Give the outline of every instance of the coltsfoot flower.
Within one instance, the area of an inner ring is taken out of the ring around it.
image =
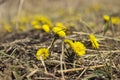
[[[104,15],[103,18],[105,21],[109,21],[110,20],[110,16],[106,15]]]
[[[54,33],[56,33],[63,30],[62,29],[61,27],[55,27],[52,29]]]
[[[42,48],[38,49],[38,51],[36,53],[36,57],[38,60],[42,60],[40,59],[44,60],[48,58],[49,56],[49,50],[46,48]]]
[[[42,24],[42,29],[47,33],[51,32],[50,31],[50,29],[49,25],[45,24],[43,26]]]
[[[59,37],[65,38],[63,37],[66,37],[66,33],[64,31],[60,31],[56,33],[60,36]]]
[[[19,30],[24,31],[26,30],[25,26],[21,25],[19,28]]]
[[[98,49],[99,48],[99,44],[96,37],[92,34],[89,35],[90,42],[91,40],[92,46],[93,48]]]
[[[63,24],[61,22],[57,22],[56,25],[56,27],[63,27]]]
[[[41,26],[39,25],[34,25],[33,28],[37,30],[40,30],[41,28]]]
[[[72,44],[73,51],[77,54],[75,55],[81,56],[85,55],[86,51],[86,48],[83,43],[77,41],[75,42],[73,43],[75,44]]]
[[[12,29],[10,25],[5,25],[4,28],[4,30],[8,32],[12,32]]]
[[[33,25],[38,25],[40,23],[36,20],[35,20],[30,23]]]
[[[115,16],[111,16],[111,17],[107,15],[104,15],[103,18],[106,22],[110,21],[110,17],[111,19],[112,24],[116,25],[120,24],[120,18]]]
[[[65,39],[67,40],[64,40],[64,43],[69,45],[77,56],[81,56],[85,55],[86,51],[86,48],[83,43],[79,42],[80,41],[73,42],[73,41],[69,39]]]
[[[69,39],[65,39],[64,42],[64,43],[69,45],[71,48],[73,44],[73,41]]]
[[[111,21],[113,22],[111,23],[117,25],[120,24],[120,18],[118,17],[110,17],[113,19]]]
[[[66,35],[66,34],[63,28],[59,27],[55,27],[51,30],[60,37],[64,38]]]

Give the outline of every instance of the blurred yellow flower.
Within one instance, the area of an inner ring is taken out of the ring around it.
[[[62,28],[58,27],[55,27],[51,30],[55,33],[59,32],[57,31],[62,31]]]
[[[51,27],[52,26],[52,22],[45,16],[41,15],[36,15],[35,18],[38,22],[39,21],[44,24],[47,24]]]
[[[120,18],[118,17],[111,17],[111,19],[112,23],[117,25],[120,24]]]
[[[33,25],[38,25],[40,23],[36,20],[35,20],[31,22],[32,25],[35,26]]]
[[[36,53],[36,57],[38,60],[42,60],[40,59],[44,60],[48,58],[49,56],[49,50],[46,48],[42,48],[38,49],[38,51]]]
[[[60,37],[65,37],[66,35],[66,34],[63,28],[59,27],[55,27],[51,30]]]
[[[45,24],[43,26],[42,24],[42,29],[47,33],[51,32],[50,31],[50,29],[49,25]]]
[[[65,30],[66,30],[66,27],[62,24],[64,23],[58,22],[56,23],[56,27],[59,27]]]
[[[61,22],[57,22],[56,25],[58,27],[63,27],[63,24]]]
[[[4,28],[4,30],[8,32],[12,32],[12,29],[10,25],[5,25]]]
[[[25,26],[21,25],[19,28],[19,30],[24,31],[25,31]]]
[[[73,44],[73,41],[69,39],[65,39],[64,42],[66,44],[70,45],[71,48]]]
[[[63,38],[66,37],[66,33],[63,31],[59,31],[57,32],[58,36]]]
[[[116,25],[120,24],[120,18],[115,16],[112,16],[111,19],[112,24],[115,24]],[[106,15],[105,16],[104,14],[103,19],[108,22],[110,20],[110,16]]]
[[[106,15],[104,15],[103,18],[105,21],[109,21],[110,20],[110,16]]]
[[[93,34],[90,34],[89,36],[90,42],[91,40],[92,46],[93,48],[98,49],[99,48],[99,44],[96,38]]]
[[[85,55],[86,49],[86,48],[83,43],[77,41],[73,43],[75,44],[72,45],[73,51],[77,54],[75,55],[81,56]]]
[[[41,26],[39,25],[33,25],[33,28],[37,30],[40,30],[41,28]]]

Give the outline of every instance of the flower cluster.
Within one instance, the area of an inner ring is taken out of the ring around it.
[[[52,29],[53,33],[60,37],[64,38],[65,37],[66,37],[65,29],[62,23],[57,23],[55,27]]]
[[[72,49],[76,55],[81,56],[85,55],[86,49],[86,48],[83,43],[82,43],[78,41],[72,42],[74,41],[68,39],[63,41],[67,44],[69,44],[69,45]]]
[[[116,25],[120,24],[120,18],[118,17],[106,15],[104,15],[103,18],[105,22],[109,22],[111,19],[112,24]]]
[[[10,25],[5,25],[4,27],[4,31],[5,30],[8,32],[12,32],[12,29]]]
[[[36,15],[35,17],[35,21],[34,19],[31,23],[34,29],[39,30],[41,29],[47,33],[51,32],[50,31],[50,29],[52,25],[52,23],[47,17],[39,15]]]

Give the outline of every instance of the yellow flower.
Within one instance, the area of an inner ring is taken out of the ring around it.
[[[50,29],[49,25],[45,24],[43,26],[42,24],[42,29],[47,33],[51,32],[50,31]]]
[[[12,32],[12,29],[10,25],[5,25],[4,28],[7,32]]]
[[[89,36],[90,42],[91,40],[92,46],[93,48],[98,49],[99,48],[99,44],[96,38],[93,34],[90,34]]]
[[[65,39],[64,42],[65,44],[69,44],[70,46],[71,48],[73,44],[73,41],[69,39]]]
[[[112,16],[111,19],[112,24],[118,25],[119,23],[120,25],[120,18],[118,17],[116,17]],[[110,20],[110,16],[106,15],[104,15],[103,18],[105,21],[109,21]]]
[[[38,49],[38,51],[36,53],[36,57],[38,60],[42,60],[40,59],[45,60],[47,57],[48,59],[49,54],[49,50],[46,48],[42,48]]]
[[[104,15],[103,18],[105,21],[109,21],[110,20],[110,16],[106,15]]]
[[[55,27],[52,29],[54,33],[56,33],[63,30],[61,29],[63,28],[57,27]]]
[[[41,26],[39,25],[33,25],[33,28],[37,30],[40,30],[41,28]]]
[[[52,29],[54,33],[58,35],[60,37],[65,37],[66,35],[66,34],[63,29],[64,28],[59,27],[55,27]]]
[[[63,37],[66,37],[66,33],[64,31],[60,31],[56,33],[60,36],[59,37],[65,38]]]
[[[63,24],[61,22],[57,22],[56,25],[58,27],[63,27]]]
[[[33,25],[38,25],[40,23],[36,20],[35,20],[30,23]]]
[[[43,23],[44,24],[49,24],[47,25],[52,26],[52,22],[45,16],[41,15],[37,15],[36,14],[35,19]]]
[[[78,41],[74,42],[73,41],[69,39],[65,39],[64,42],[66,44],[68,44],[68,48],[70,46],[75,53],[75,54],[79,56],[83,56],[85,54],[86,50],[86,48],[83,43],[79,42]]]
[[[64,23],[58,22],[56,23],[56,27],[59,27],[65,30],[66,30],[66,27],[62,24]]]
[[[112,24],[116,24],[116,25],[120,24],[120,18],[118,17],[111,17]]]
[[[83,43],[76,41],[76,43],[75,41],[73,45],[72,43],[72,48],[75,53],[79,56],[83,56],[85,54],[86,50],[86,48]]]
[[[19,30],[24,31],[25,31],[25,26],[21,25],[19,28]]]

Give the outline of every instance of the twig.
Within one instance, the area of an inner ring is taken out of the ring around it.
[[[27,76],[28,79],[38,71],[38,69],[36,69],[29,74]]]
[[[44,65],[45,73],[48,73],[46,66],[43,60],[42,61],[42,57],[40,57],[43,67]]]
[[[120,39],[114,37],[110,37],[101,35],[95,35],[97,36],[104,39],[109,39],[113,40],[120,41]],[[73,34],[78,34],[85,35],[89,35],[91,33],[79,32],[75,32],[74,30]]]
[[[89,67],[85,68],[79,76],[78,76],[76,80],[80,80],[79,79],[85,72],[88,68]]]
[[[64,70],[62,70],[62,72],[66,73],[67,72],[80,71],[85,69],[87,67],[83,68],[76,68]],[[101,68],[105,66],[103,65],[97,65],[95,66],[91,66],[87,69],[92,69]],[[59,73],[61,73],[61,71],[61,70],[56,71]]]
[[[62,61],[63,63],[62,59],[63,61],[64,49],[64,42],[62,42],[62,53],[60,57],[60,64],[61,68],[60,72],[61,70],[62,80],[65,80],[63,70],[63,66]]]
[[[56,39],[56,38],[55,36],[51,43],[49,47],[48,48],[49,50],[53,48],[53,45]]]
[[[100,53],[113,53],[120,52],[120,50],[113,50],[109,51],[105,50],[99,50]],[[95,50],[87,49],[87,51],[94,52],[98,52]]]

